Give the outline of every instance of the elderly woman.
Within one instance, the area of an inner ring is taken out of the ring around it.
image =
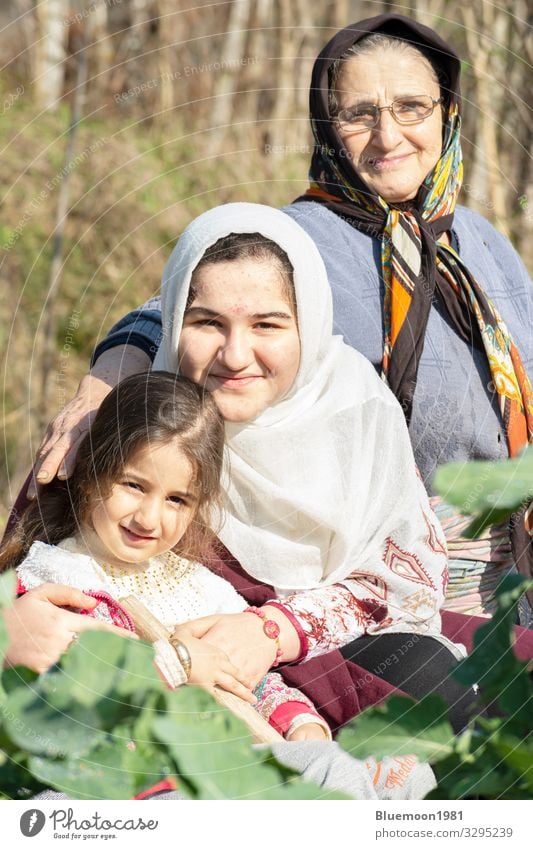
[[[428,487],[437,466],[448,461],[513,457],[533,436],[533,398],[528,377],[533,365],[533,289],[521,261],[508,242],[480,216],[456,205],[462,177],[460,134],[459,60],[453,50],[429,29],[400,16],[381,16],[341,30],[326,46],[315,63],[311,87],[311,113],[316,145],[311,167],[311,188],[287,211],[313,236],[324,258],[332,286],[338,330],[379,369],[405,410],[418,466]],[[531,573],[531,546],[522,521],[511,536],[506,526],[493,527],[481,540],[467,541],[461,536],[467,522],[436,497],[431,501],[445,529],[450,555],[450,573],[445,608],[472,614],[487,614],[493,610],[493,592],[503,574],[518,567],[528,577]],[[523,624],[530,624],[530,607],[525,603],[522,612]]]
[[[445,462],[478,459],[495,460],[513,456],[531,439],[533,406],[528,374],[533,372],[533,288],[521,261],[509,242],[481,216],[456,204],[462,178],[460,135],[460,62],[455,52],[430,29],[399,15],[383,15],[350,26],[336,34],[317,58],[313,71],[310,101],[315,148],[310,170],[311,188],[284,210],[312,236],[325,262],[333,294],[335,330],[373,363],[400,401],[408,422],[416,460],[427,488],[437,467]],[[475,615],[491,614],[494,606],[493,593],[502,576],[517,566],[524,575],[531,576],[531,545],[522,522],[516,523],[512,533],[501,524],[474,542],[461,536],[468,521],[435,496],[431,502],[444,527],[451,559],[445,609]],[[98,397],[115,381],[118,368],[133,371],[154,355],[160,332],[159,303],[156,298],[139,311],[124,318],[97,349],[94,376],[86,380],[73,409],[57,420],[43,449],[43,474],[53,475],[66,450],[77,440],[68,431],[94,404],[88,396]],[[520,613],[523,625],[531,624],[531,608],[525,600]]]

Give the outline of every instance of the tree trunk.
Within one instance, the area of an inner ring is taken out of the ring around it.
[[[63,267],[63,255],[64,233],[69,210],[71,169],[70,165],[74,159],[77,134],[82,115],[82,109],[85,93],[87,74],[87,53],[81,40],[77,48],[77,80],[72,103],[67,145],[62,172],[62,179],[60,183],[53,243],[53,250],[49,278],[49,286],[44,308],[45,312],[42,327],[41,355],[39,359],[40,381],[39,416],[41,433],[46,426],[49,415],[49,386],[55,358],[57,317],[56,312],[56,303],[58,298]]]
[[[62,96],[68,34],[68,0],[41,0],[35,7],[35,15],[37,26],[37,41],[35,47],[35,90],[37,103],[42,109],[52,109],[57,106]]]
[[[220,149],[233,115],[235,97],[239,87],[239,72],[242,67],[241,62],[244,58],[245,48],[252,10],[251,5],[251,0],[233,0],[231,5],[227,31],[219,58],[221,69],[217,74],[216,81],[213,87],[213,104],[211,126],[216,128],[216,148]]]
[[[470,205],[488,217],[497,219],[499,228],[505,235],[509,235],[504,186],[504,174],[501,168],[498,147],[497,130],[501,109],[501,92],[494,86],[490,69],[491,63],[495,61],[493,45],[489,37],[493,39],[495,31],[501,29],[501,20],[496,20],[494,8],[483,4],[481,26],[471,6],[463,6],[461,10],[465,24],[465,31],[471,64],[474,73],[477,98],[477,123],[475,145],[475,157],[470,184]]]

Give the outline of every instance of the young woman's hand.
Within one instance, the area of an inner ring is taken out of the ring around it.
[[[258,701],[253,694],[247,680],[239,669],[231,663],[227,655],[214,645],[205,640],[201,640],[191,636],[181,625],[174,630],[174,636],[182,642],[188,649],[191,659],[191,671],[188,683],[200,685],[209,689],[216,685],[221,688],[238,696],[250,704],[254,704]]]
[[[252,689],[257,685],[271,668],[276,658],[277,646],[276,641],[267,637],[263,631],[264,623],[260,617],[252,613],[218,614],[200,618],[179,626],[186,633],[201,640],[205,640],[223,651],[233,664],[237,668]],[[276,620],[280,627],[280,642],[283,654],[282,660],[287,661],[294,660],[299,654],[299,639],[295,629],[284,614],[276,608],[264,607],[267,618]]]
[[[4,621],[9,638],[9,642],[4,660],[5,666],[24,665],[39,673],[43,673],[59,660],[61,656],[70,646],[77,635],[86,630],[102,630],[135,638],[133,633],[87,616],[64,610],[62,606],[91,610],[97,605],[97,600],[72,587],[52,584],[44,584],[29,591],[14,601],[11,606],[3,610]]]
[[[91,371],[81,381],[76,395],[49,424],[39,450],[34,472],[34,479],[28,489],[28,498],[34,498],[36,494],[36,484],[43,485],[48,483],[56,476],[67,478],[72,474],[78,448],[103,400],[120,379],[147,369],[150,365],[150,360],[146,354],[134,346],[120,346],[104,352]]]
[[[330,740],[323,726],[318,723],[309,722],[299,726],[291,733],[286,737],[287,741],[295,742],[300,741],[321,740],[323,741]]]

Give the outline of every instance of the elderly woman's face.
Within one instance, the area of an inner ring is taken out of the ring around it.
[[[420,186],[439,159],[442,147],[442,110],[437,104],[431,116],[417,124],[400,125],[388,110],[381,111],[379,121],[375,128],[356,134],[339,128],[339,133],[354,167],[368,186],[389,202],[402,202],[414,198]],[[390,105],[395,98],[425,94],[437,100],[440,96],[440,89],[429,64],[422,56],[418,57],[411,52],[384,48],[349,59],[344,65],[337,84],[337,98],[340,110],[359,105],[372,104],[380,107]]]
[[[300,341],[294,311],[288,300],[281,270],[276,261],[242,259],[202,266],[194,275],[195,298],[186,311],[179,346],[180,373],[210,390],[219,409],[226,421],[237,422],[251,421],[267,408],[281,400],[289,391],[297,375],[300,359]]]

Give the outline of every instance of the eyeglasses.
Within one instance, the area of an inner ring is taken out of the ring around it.
[[[390,105],[381,107],[371,104],[364,104],[342,109],[333,117],[340,128],[356,133],[364,132],[377,126],[381,112],[386,110],[391,113],[396,122],[406,125],[420,122],[431,116],[436,105],[441,104],[444,98],[434,99],[428,95],[396,98]]]

